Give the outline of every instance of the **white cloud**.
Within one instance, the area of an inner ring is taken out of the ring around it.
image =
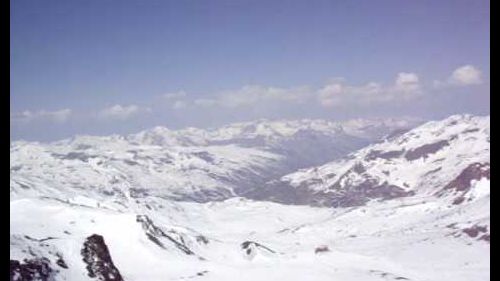
[[[348,85],[343,78],[338,78],[330,79],[328,84],[316,90],[306,86],[286,88],[270,87],[258,85],[246,85],[239,89],[230,91],[224,91],[212,98],[197,99],[193,101],[193,105],[203,107],[210,107],[217,106],[229,108],[234,108],[257,105],[260,103],[270,103],[272,102],[292,104],[301,104],[316,98],[320,104],[325,107],[329,107],[349,105],[369,105],[377,103],[408,99],[418,96],[421,92],[421,87],[418,74],[402,72],[397,75],[394,84],[385,86],[373,81],[363,85]]]
[[[286,88],[268,87],[257,85],[248,85],[236,90],[223,92],[211,99],[198,99],[193,101],[193,105],[204,107],[218,106],[232,108],[256,105],[260,103],[268,103],[273,102],[293,104],[300,104],[312,100],[316,97],[321,106],[330,107],[349,105],[369,105],[375,103],[385,102],[408,99],[418,96],[421,92],[421,87],[418,75],[413,73],[400,72],[396,78],[394,84],[385,86],[375,82],[370,82],[363,85],[348,85],[343,78],[338,78],[330,79],[328,84],[316,90],[306,86]]]
[[[72,109],[60,109],[62,110],[50,111],[42,110],[34,111],[26,110],[22,112],[13,114],[11,116],[11,121],[29,122],[38,120],[42,120],[49,121],[57,123],[63,123],[67,121],[70,117],[72,113]]]
[[[477,68],[471,65],[465,65],[460,67],[459,67],[452,72],[448,79],[444,80],[434,80],[432,85],[434,89],[446,89],[452,87],[458,87],[476,85],[482,84],[482,75],[481,71]]]
[[[331,83],[326,85],[317,91],[318,102],[325,107],[330,107],[352,105],[358,105],[367,106],[378,103],[391,102],[413,98],[417,96],[421,93],[421,88],[418,75],[411,73],[400,72],[397,76],[393,85],[384,86],[376,82],[372,82],[362,85],[347,85],[344,80],[334,79]]]
[[[99,113],[99,116],[103,118],[119,120],[125,120],[130,118],[133,116],[138,114],[142,112],[149,112],[152,110],[148,108],[142,108],[136,105],[132,105],[124,106],[118,104],[104,109]]]
[[[224,107],[232,108],[255,105],[262,102],[266,102],[277,101],[295,103],[301,103],[310,97],[311,91],[306,87],[288,88],[266,87],[258,85],[246,85],[239,89],[230,91],[225,91],[211,99],[198,99],[193,102],[196,105],[206,107],[218,105]]]
[[[455,70],[447,82],[437,81],[428,85],[422,84],[418,74],[411,72],[398,72],[392,83],[382,84],[378,82],[371,82],[359,85],[349,85],[344,78],[332,78],[323,86],[316,89],[307,86],[283,88],[257,85],[247,85],[235,90],[224,91],[209,98],[201,98],[193,100],[186,100],[186,93],[182,91],[178,92],[165,94],[165,98],[172,100],[171,106],[175,109],[181,109],[187,106],[204,107],[213,107],[238,108],[272,103],[283,104],[301,104],[316,99],[321,106],[326,107],[351,106],[369,106],[384,103],[396,103],[411,100],[423,95],[425,91],[453,85],[469,85],[481,83],[481,71],[470,65],[465,65]]]
[[[402,73],[398,73],[398,75],[396,79],[395,86],[396,90],[398,90],[404,92],[413,92],[418,91],[420,87],[418,75],[414,73],[410,73],[400,72]]]
[[[470,85],[481,84],[482,82],[481,75],[481,71],[473,66],[471,65],[464,65],[454,70],[450,77],[449,78],[449,83],[456,85]]]
[[[327,85],[318,91],[318,99],[321,105],[327,107],[329,107],[337,105],[342,101],[342,97],[344,92],[344,88],[342,84],[338,83],[334,83],[336,84]]]
[[[187,95],[188,94],[184,91],[180,91],[176,92],[166,93],[162,95],[162,96],[164,100],[168,101],[168,105],[172,108],[176,110],[182,109],[187,107],[189,103],[186,99]]]

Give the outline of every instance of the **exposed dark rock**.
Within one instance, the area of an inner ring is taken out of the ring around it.
[[[435,194],[440,197],[451,192],[460,194],[453,200],[453,204],[457,205],[463,203],[465,200],[465,194],[471,189],[471,180],[480,180],[481,178],[485,178],[490,179],[490,163],[473,163],[463,170],[455,179],[450,182],[442,189]]]
[[[24,239],[25,238],[32,241],[43,242],[49,240],[58,239],[55,237],[50,237],[50,236],[45,238],[39,239],[33,238],[27,235],[24,235]]]
[[[145,231],[146,235],[151,241],[159,246],[164,249],[166,249],[165,245],[161,242],[160,238],[165,238],[174,244],[174,246],[186,254],[191,255],[195,254],[185,244],[183,240],[179,241],[175,239],[170,235],[166,234],[163,230],[156,226],[153,222],[148,216],[144,215],[137,215],[136,221],[142,224],[142,226]]]
[[[366,172],[366,170],[364,166],[363,166],[361,162],[360,164],[359,162],[357,163],[352,167],[352,171],[356,173],[361,174],[365,172]]]
[[[327,190],[323,191],[314,191],[310,189],[311,181],[305,182],[298,186],[291,186],[288,182],[278,181],[269,182],[254,193],[247,193],[245,197],[257,200],[264,200],[286,204],[308,205],[326,207],[344,207],[361,206],[373,199],[379,199],[386,200],[401,197],[410,196],[414,194],[412,191],[408,191],[398,186],[385,183],[381,183],[376,180],[368,178],[362,182],[352,183],[342,180],[348,177],[349,172],[354,172],[354,170],[361,171],[362,169],[358,167],[343,175],[333,184],[329,186]]]
[[[462,196],[458,196],[460,197],[455,198],[452,203],[455,205],[458,205],[464,202],[465,200],[466,199]]]
[[[58,257],[57,261],[56,259],[56,264],[61,267],[65,269],[69,268],[68,267],[62,256],[60,254],[57,255]]]
[[[325,176],[326,179],[331,179],[337,176],[336,175],[335,173],[330,173],[326,175]]]
[[[477,128],[472,128],[474,129],[468,129],[462,132],[465,133],[463,134],[468,133],[477,132],[481,129]]]
[[[213,163],[215,159],[214,158],[210,153],[201,151],[202,152],[197,152],[191,153],[194,155],[204,160],[209,163]]]
[[[474,226],[467,228],[463,229],[462,231],[468,235],[470,237],[474,238],[478,236],[480,232],[481,233],[485,233],[487,232],[487,228],[486,226],[474,225]]]
[[[93,146],[84,144],[80,144],[74,149],[79,150],[86,150],[92,148],[92,147]]]
[[[470,165],[465,169],[452,181],[445,186],[443,189],[448,190],[452,189],[456,191],[467,191],[470,189],[471,185],[470,185],[472,180],[479,180],[484,177],[490,179],[490,163],[475,163]]]
[[[52,279],[53,271],[50,266],[50,261],[45,258],[36,258],[34,259],[25,259],[22,263],[17,260],[10,260],[10,281],[48,281]]]
[[[135,161],[126,159],[122,161],[124,161],[124,163],[126,163],[127,165],[136,166],[134,165],[139,165],[139,163]]]
[[[449,142],[446,140],[442,140],[431,144],[427,144],[406,152],[405,157],[406,159],[411,161],[414,160],[421,158],[425,158],[429,155],[434,153],[438,151],[444,147],[449,145]]]
[[[288,182],[284,182],[277,180],[276,181],[272,181],[262,186],[258,189],[251,190],[245,194],[245,197],[250,199],[257,200],[263,200],[275,202],[285,204],[314,204],[315,193],[306,187],[295,187],[291,186]]]
[[[314,194],[316,205],[322,206],[345,207],[359,206],[363,205],[372,199],[381,199],[385,200],[412,195],[414,193],[406,191],[401,187],[384,182],[382,183],[375,179],[365,174],[365,168],[359,163],[357,163],[339,178],[336,182],[329,186],[327,191],[318,192]],[[352,173],[353,173],[363,176],[366,180],[353,182],[350,178]]]
[[[399,157],[405,152],[404,150],[394,151],[389,151],[385,152],[378,150],[372,150],[371,152],[366,155],[365,159],[369,161],[374,160],[378,158],[380,158],[388,160]]]
[[[10,170],[13,171],[17,171],[21,170],[22,166],[23,165],[17,165],[10,167]]]
[[[91,155],[81,152],[70,152],[66,154],[52,153],[52,156],[59,159],[68,160],[79,160],[85,162],[89,161],[88,160],[88,159],[98,157],[95,155]]]
[[[199,276],[203,276],[207,273],[209,272],[206,270],[204,271],[199,272],[195,275]]]
[[[180,194],[176,197],[170,198],[174,200],[187,201],[191,201],[195,202],[202,203],[213,201],[221,201],[234,196],[234,195],[230,190],[226,189],[209,190],[205,189],[200,189],[196,191],[189,194]]]
[[[443,169],[441,168],[443,167],[439,167],[437,168],[432,170],[425,173],[424,176],[426,176],[437,172]]]
[[[246,241],[240,244],[242,248],[248,256],[249,255],[252,254],[252,248],[262,249],[268,252],[272,253],[276,253],[275,251],[261,244],[254,241]]]
[[[172,164],[173,162],[171,158],[170,158],[163,157],[158,159],[161,163],[166,164]]]
[[[315,253],[317,254],[323,252],[328,252],[330,251],[329,247],[325,245],[322,245],[315,248]]]
[[[206,237],[202,235],[200,235],[196,236],[197,243],[198,242],[202,242],[200,243],[208,244],[209,242],[208,238],[206,238]]]
[[[100,281],[124,281],[119,271],[115,266],[111,258],[107,245],[106,245],[102,236],[94,234],[86,238],[82,248],[81,253],[84,262],[87,266],[86,267],[89,277],[95,278]]]
[[[379,276],[384,278],[384,280],[411,280],[405,277],[399,276],[398,276],[394,274],[388,272],[376,270],[370,270],[369,272],[373,274],[375,274]]]
[[[131,188],[129,189],[130,197],[135,198],[143,198],[148,196],[149,194],[149,190],[145,188]]]
[[[378,183],[377,181],[369,179],[358,184],[349,185],[342,189],[338,183],[338,182],[329,189],[340,190],[330,195],[332,197],[326,202],[330,202],[330,206],[339,207],[346,207],[359,206],[363,205],[372,199],[379,199],[386,200],[413,195],[413,192],[409,192],[395,185],[384,183]]]
[[[490,243],[490,235],[488,234],[484,234],[477,240],[482,240],[487,242]]]
[[[19,184],[20,187],[24,189],[28,189],[32,188],[28,185],[18,182],[16,183]]]

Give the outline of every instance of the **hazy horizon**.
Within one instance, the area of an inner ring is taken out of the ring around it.
[[[276,2],[256,1],[181,1],[144,2],[128,1],[115,2],[89,1],[81,2],[20,0],[11,2],[11,66],[10,70],[11,96],[11,140],[20,139],[46,141],[61,139],[78,134],[103,135],[132,133],[157,126],[172,128],[197,127],[204,128],[257,119],[312,119],[343,120],[355,118],[394,117],[408,116],[426,119],[441,119],[453,114],[490,115],[489,1],[423,1],[413,2],[391,1],[354,1],[350,2],[316,1],[309,2],[293,1]]]

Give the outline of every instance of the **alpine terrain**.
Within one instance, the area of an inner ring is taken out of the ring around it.
[[[349,280],[410,280],[417,281],[452,280],[489,280],[490,218],[490,116],[454,115],[443,120],[426,122],[415,119],[359,119],[342,122],[319,120],[262,120],[228,125],[220,128],[170,130],[161,126],[132,135],[80,136],[49,143],[14,141],[10,147],[10,280],[164,281],[169,280]]]

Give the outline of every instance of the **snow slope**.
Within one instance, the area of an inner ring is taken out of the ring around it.
[[[92,207],[75,206],[39,199],[20,199],[12,202],[11,235],[17,238],[25,235],[38,240],[51,239],[32,243],[30,247],[40,251],[52,249],[53,255],[46,254],[57,271],[55,280],[94,280],[87,276],[80,252],[85,237],[96,232],[104,237],[116,266],[125,280],[181,280],[191,278],[197,280],[275,280],[282,277],[288,280],[405,280],[489,280],[489,243],[479,237],[471,237],[463,231],[476,225],[489,229],[489,194],[463,205],[450,207],[440,199],[425,197],[402,198],[357,208],[332,209],[285,205],[267,202],[255,202],[237,198],[215,203],[196,203],[170,202],[163,209],[148,215],[166,233],[177,234],[177,241],[188,246],[195,254],[189,255],[178,249],[168,239],[163,239],[164,248],[150,239],[132,211],[123,212]],[[11,237],[11,259],[33,258],[28,254],[20,252],[21,247]],[[251,241],[263,246],[252,246],[249,254],[243,249],[242,244]],[[325,244],[331,251],[316,254],[314,249]],[[57,258],[62,258],[69,268],[65,269],[55,265]],[[201,235],[206,238],[207,243],[195,238]]]
[[[464,170],[471,165],[486,165],[489,179],[490,145],[489,116],[485,117],[466,115],[454,115],[444,120],[428,122],[406,133],[369,146],[351,154],[344,158],[321,166],[302,170],[282,177],[279,181],[270,183],[266,190],[283,189],[288,198],[275,198],[279,201],[295,200],[295,203],[309,203],[333,206],[346,206],[361,205],[372,199],[386,199],[411,195],[416,193],[429,194],[435,193],[452,181]],[[297,196],[289,199],[293,195]]]
[[[49,144],[17,142],[11,145],[11,169],[10,236],[11,276],[13,280],[138,280],[335,280],[489,280],[490,200],[489,118],[461,115],[425,124],[405,133],[400,133],[352,153],[345,158],[283,176],[279,175],[266,186],[257,186],[265,197],[258,201],[240,197],[235,192],[243,183],[259,184],[258,178],[274,166],[278,171],[287,154],[279,152],[275,144],[265,146],[220,142],[207,143],[161,144],[119,136],[101,137],[80,137]],[[304,196],[308,200],[291,202],[318,205],[287,205],[275,203],[283,191]],[[361,131],[366,133],[367,127],[351,125]]]
[[[369,131],[375,126],[373,121],[358,121],[348,126],[321,120],[301,120],[297,121],[263,121],[235,124],[215,130],[203,130],[191,128],[179,131],[172,131],[160,127],[129,136],[110,136],[106,137],[80,136],[52,143],[39,143],[18,141],[11,144],[11,196],[18,197],[35,196],[46,196],[64,199],[77,196],[96,197],[119,201],[123,198],[151,195],[178,200],[206,201],[223,199],[242,194],[263,184],[268,180],[289,173],[299,167],[306,167],[318,162],[322,163],[342,156],[359,148],[377,137]],[[388,133],[409,126],[410,121],[395,122],[388,119],[378,125],[379,131]],[[344,130],[353,131],[347,135]]]

